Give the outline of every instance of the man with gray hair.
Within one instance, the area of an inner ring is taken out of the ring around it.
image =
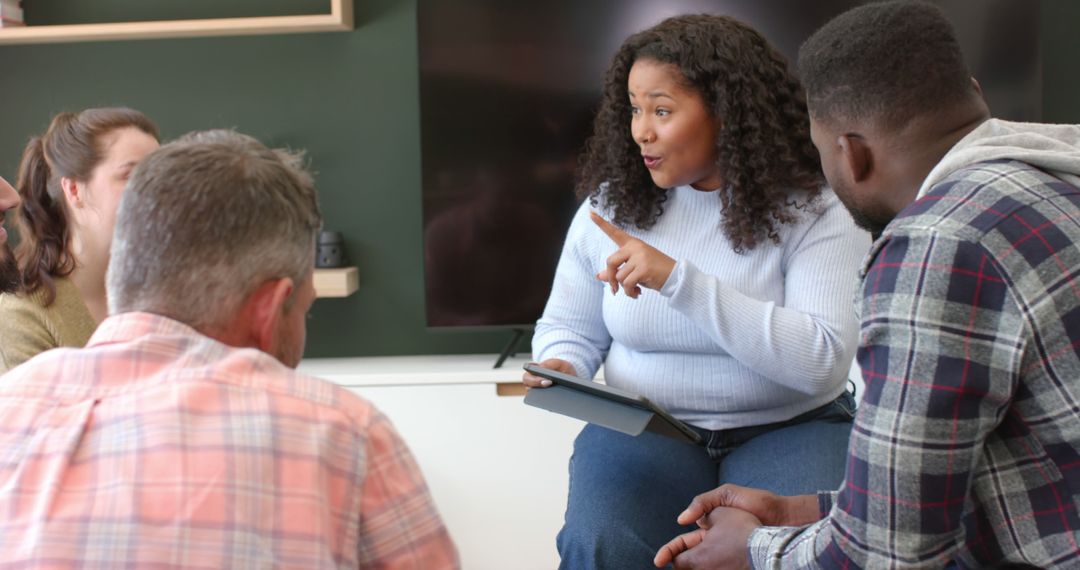
[[[20,281],[18,267],[11,249],[7,242],[8,235],[3,226],[6,212],[13,209],[19,205],[21,201],[16,191],[7,181],[0,177],[0,293],[15,291]]]
[[[390,568],[458,568],[457,554],[411,454],[388,420],[366,401],[342,388],[295,372],[304,348],[306,314],[314,300],[313,271],[316,233],[322,224],[313,183],[294,155],[268,149],[252,138],[229,131],[214,131],[187,136],[148,156],[135,170],[120,204],[107,279],[110,313],[84,349],[61,349],[44,353],[0,379],[0,563],[19,567]]]

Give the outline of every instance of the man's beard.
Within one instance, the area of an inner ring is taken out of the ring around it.
[[[11,249],[5,244],[0,247],[0,293],[13,292],[17,290],[20,284],[20,275],[18,265]]]
[[[833,186],[834,192],[851,216],[856,225],[862,229],[868,231],[874,240],[877,239],[892,220],[893,216],[882,213],[883,212],[872,213],[856,206],[851,196],[846,187],[838,184]]]
[[[870,233],[875,241],[883,232],[889,222],[883,222],[874,218],[855,208],[848,207],[848,211],[856,225]]]

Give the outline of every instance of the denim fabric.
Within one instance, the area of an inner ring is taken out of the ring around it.
[[[556,540],[561,559],[560,568],[572,570],[603,569],[617,570],[653,569],[652,560],[658,548],[675,536],[690,529],[676,524],[676,518],[696,495],[728,482],[765,489],[787,495],[812,493],[839,488],[842,479],[855,403],[851,395],[846,393],[833,402],[785,422],[723,431],[698,430],[706,445],[697,446],[647,432],[635,438],[590,424],[576,438],[570,465],[570,487],[564,526]]]

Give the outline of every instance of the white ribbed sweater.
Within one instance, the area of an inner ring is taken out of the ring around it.
[[[853,306],[858,267],[871,242],[867,233],[856,228],[849,214],[831,191],[824,191],[813,212],[801,212],[799,222],[779,227],[780,244],[766,242],[743,254],[734,253],[720,226],[720,204],[717,192],[699,192],[688,186],[672,189],[656,226],[646,231],[628,228],[628,232],[677,260],[674,271],[661,291],[646,290],[635,301],[620,291],[616,296],[594,277],[617,246],[590,221],[587,200],[577,212],[568,233],[548,303],[533,338],[533,359],[561,358],[571,362],[580,376],[593,377],[602,363],[606,383],[644,395],[680,419],[707,429],[724,429],[782,421],[826,403],[841,394],[856,346],[857,328]]]

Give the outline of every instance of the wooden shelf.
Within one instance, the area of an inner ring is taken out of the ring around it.
[[[148,39],[296,33],[342,31],[354,30],[353,0],[330,0],[331,10],[330,14],[183,20],[88,24],[32,26],[0,28],[0,45]]]
[[[330,297],[347,297],[358,289],[358,269],[354,267],[347,267],[343,268],[323,269],[315,269],[314,276],[314,283],[317,297],[323,298]]]

